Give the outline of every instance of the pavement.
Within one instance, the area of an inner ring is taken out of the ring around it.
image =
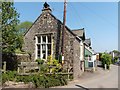
[[[81,88],[85,89],[90,88],[118,88],[118,66],[116,65],[111,65],[111,66],[110,70],[103,70],[102,68],[98,67],[97,66],[97,71],[93,72],[95,73],[87,72],[86,72],[77,80],[72,81],[67,84],[69,85],[63,86],[59,86],[54,88]]]

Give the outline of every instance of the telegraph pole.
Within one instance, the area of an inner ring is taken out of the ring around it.
[[[64,6],[63,19],[63,23],[62,36],[62,49],[61,47],[62,53],[62,60],[64,60],[64,42],[65,36],[64,38],[65,34],[65,30],[66,18],[66,4],[67,4],[66,0],[64,0]]]

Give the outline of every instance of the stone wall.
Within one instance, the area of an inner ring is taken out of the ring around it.
[[[57,39],[56,41],[58,27],[58,23],[56,19],[54,18],[56,17],[52,17],[50,13],[44,12],[46,13],[42,13],[34,23],[30,29],[25,35],[24,40],[23,50],[24,50],[31,53],[32,55],[32,59],[34,62],[35,58],[35,36],[38,34],[45,34],[52,33],[54,37],[53,36],[54,40],[54,48],[56,44]],[[43,21],[46,16],[47,18],[46,24],[44,21]]]
[[[31,58],[29,54],[16,54],[16,60],[19,62],[30,62],[31,61],[30,58]]]
[[[34,23],[33,25],[25,35],[24,39],[24,43],[25,43],[23,47],[24,50],[31,53],[31,55],[32,59],[30,60],[34,61],[35,59],[35,36],[38,34],[47,34],[52,33],[53,40],[54,44],[53,45],[53,58],[54,56],[57,60],[58,59],[60,54],[61,54],[61,49],[62,33],[61,33],[63,26],[64,25],[49,12],[43,12]],[[65,32],[64,49],[64,58],[65,62],[63,66],[66,70],[69,68],[71,68],[74,73],[74,77],[77,78],[79,77],[81,73],[79,72],[81,72],[80,67],[80,47],[79,40],[76,39],[76,38],[66,26]],[[46,17],[46,21],[45,19]]]
[[[81,68],[82,61],[81,63],[80,58],[80,47],[79,42],[75,39],[74,44],[73,42],[74,47],[74,50],[73,57],[74,55],[73,60],[73,75],[74,79],[77,79],[81,77],[79,76],[81,76],[83,72]]]

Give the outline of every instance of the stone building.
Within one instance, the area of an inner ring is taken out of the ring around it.
[[[63,23],[59,20],[53,15],[52,16],[52,11],[47,3],[45,3],[41,14],[33,24],[29,30],[25,33],[24,40],[24,44],[23,49],[28,52],[31,53],[32,59],[30,59],[34,61],[39,58],[46,60],[49,55],[50,55],[58,60],[61,54],[61,49],[62,45],[61,43],[62,39],[62,35]],[[64,62],[63,66],[65,69],[69,68],[73,71],[74,79],[75,79],[79,78],[84,71],[84,43],[83,43],[85,39],[85,34],[84,29],[75,30],[71,30],[66,26],[65,25],[64,48]]]

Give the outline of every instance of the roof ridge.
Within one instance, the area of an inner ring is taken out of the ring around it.
[[[85,30],[83,28],[81,29],[72,29],[72,31],[74,31]]]

